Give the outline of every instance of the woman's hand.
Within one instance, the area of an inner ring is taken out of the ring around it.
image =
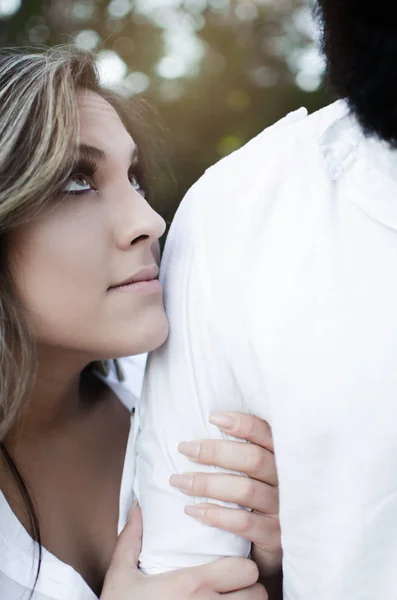
[[[136,508],[133,512],[130,520],[119,538],[112,562],[108,571],[100,599],[105,600],[215,600],[221,597],[227,600],[267,600],[267,595],[263,586],[257,583],[258,577],[258,570],[254,562],[240,558],[231,558],[223,559],[207,565],[193,568],[188,568],[159,575],[147,576],[138,570],[138,559],[141,547],[142,531],[142,523],[140,509]]]
[[[227,434],[250,442],[249,444],[224,440],[204,440],[180,443],[179,450],[196,463],[216,466],[246,474],[248,477],[230,474],[189,473],[171,476],[170,483],[188,495],[209,498],[238,504],[252,510],[227,508],[208,503],[185,507],[186,513],[208,525],[236,533],[253,542],[252,556],[259,568],[260,576],[270,577],[281,571],[282,559],[280,528],[278,515],[279,509],[278,483],[273,443],[270,427],[266,422],[256,417],[241,413],[228,413],[220,415],[212,415],[210,421]]]

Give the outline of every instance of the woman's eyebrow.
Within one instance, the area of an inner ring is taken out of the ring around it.
[[[79,160],[85,160],[104,161],[107,157],[105,152],[99,148],[92,146],[83,144],[79,146]]]
[[[105,152],[101,149],[95,146],[83,144],[79,146],[79,160],[87,160],[102,161],[106,160],[107,156]],[[138,162],[138,148],[135,144],[131,152],[131,164]]]

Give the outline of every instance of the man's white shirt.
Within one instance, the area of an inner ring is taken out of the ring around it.
[[[169,485],[170,474],[204,469],[177,452],[179,441],[224,436],[208,420],[211,412],[245,411],[270,421],[273,431],[280,486],[280,512],[284,558],[284,600],[393,600],[397,598],[397,153],[379,140],[366,138],[342,100],[309,117],[304,109],[290,115],[206,172],[184,199],[171,228],[163,260],[162,277],[171,332],[167,344],[151,355],[143,399],[140,404],[135,487],[144,515],[144,538],[140,565],[150,574],[202,563],[224,556],[249,555],[250,544],[238,536],[202,525],[184,514],[184,506],[203,499],[190,499]]]

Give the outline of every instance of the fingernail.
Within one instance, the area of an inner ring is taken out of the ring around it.
[[[199,457],[200,451],[200,444],[196,442],[183,442],[179,444],[178,448],[179,452],[189,457],[189,458],[196,459]]]
[[[184,510],[185,510],[185,514],[186,514],[198,520],[203,522],[205,518],[206,510],[202,508],[195,506],[186,506]]]
[[[233,429],[236,425],[236,420],[234,416],[230,414],[226,413],[218,413],[210,415],[209,421],[213,424],[223,429]]]
[[[175,487],[179,489],[184,492],[189,493],[192,487],[193,483],[193,477],[188,475],[172,475],[170,478],[170,483],[172,487]]]

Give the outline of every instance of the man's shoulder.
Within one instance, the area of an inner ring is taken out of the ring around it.
[[[304,107],[288,115],[263,131],[244,146],[209,168],[188,193],[178,209],[173,228],[180,236],[183,229],[187,236],[193,235],[207,239],[212,235],[218,235],[220,229],[234,232],[239,223],[255,214],[257,218],[269,206],[275,202],[280,206],[295,199],[301,204],[307,202],[305,193],[297,194],[297,189],[306,190],[306,185],[315,183],[319,190],[331,176],[335,164],[343,163],[345,154],[349,152],[350,140],[355,137],[357,129],[346,102],[341,100],[309,115]]]
[[[289,114],[271,126],[265,129],[241,148],[218,162],[207,170],[204,176],[215,177],[224,170],[238,164],[251,163],[256,167],[261,165],[266,170],[266,160],[270,158],[273,165],[277,160],[281,161],[281,166],[285,168],[285,161],[290,155],[293,160],[297,146],[300,152],[305,152],[306,148],[310,153],[317,148],[321,149],[321,143],[324,136],[335,124],[349,115],[349,110],[345,100],[339,100],[311,114],[305,108],[301,108]]]

